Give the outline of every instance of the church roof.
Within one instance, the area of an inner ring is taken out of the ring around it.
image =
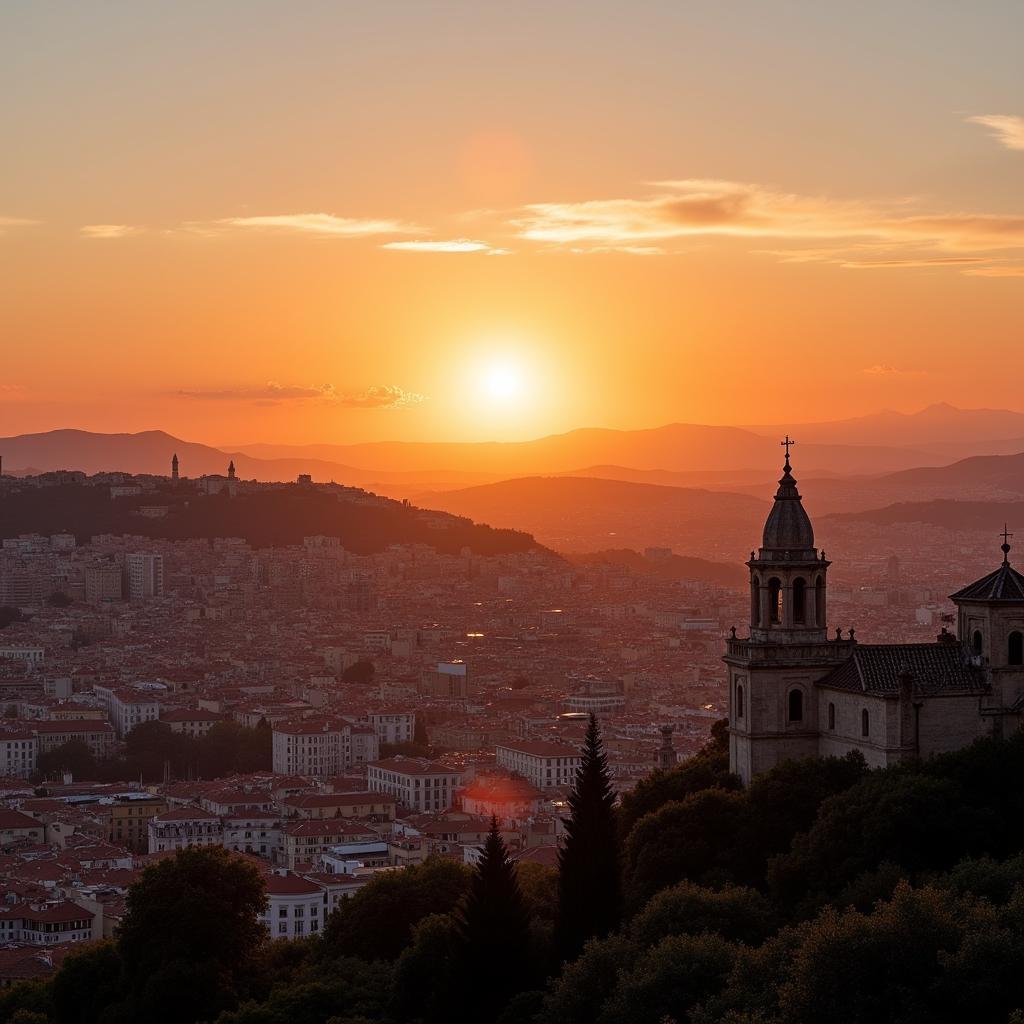
[[[1024,603],[1024,576],[1010,565],[1008,561],[1004,561],[998,569],[950,596],[952,601],[987,601]]]
[[[915,694],[980,692],[985,688],[981,673],[970,663],[962,645],[956,642],[946,641],[926,644],[886,644],[876,645],[858,644],[846,661],[818,681],[819,686],[880,696],[895,695],[899,692],[899,675],[905,671],[912,674]]]
[[[802,504],[802,498],[798,491],[787,454],[785,465],[773,505],[764,526],[762,546],[765,550],[807,552],[814,548],[814,534],[810,520]]]

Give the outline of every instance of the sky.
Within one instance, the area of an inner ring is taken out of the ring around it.
[[[638,429],[676,421],[735,424],[832,419],[888,408],[911,412],[933,402],[1020,409],[1024,354],[1024,5],[1014,2],[821,2],[435,3],[98,2],[58,5],[13,0],[0,8],[0,434],[73,427],[104,431],[158,429],[212,444],[521,439],[588,426]]]

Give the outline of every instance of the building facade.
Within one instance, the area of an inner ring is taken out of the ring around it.
[[[858,641],[854,629],[829,635],[827,624],[827,575],[830,563],[815,547],[813,529],[792,474],[788,451],[773,506],[765,523],[761,546],[746,563],[750,574],[750,616],[748,636],[728,638],[724,660],[728,668],[730,769],[745,782],[785,760],[860,752],[872,768],[962,748],[981,736],[998,735],[1019,727],[1024,711],[1024,576],[1011,567],[1004,536],[1002,565],[989,575],[950,596],[958,610],[958,635],[943,631],[933,643],[872,645]]]

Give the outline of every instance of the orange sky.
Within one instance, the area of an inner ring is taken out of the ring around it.
[[[841,417],[887,407],[910,411],[930,402],[1022,408],[1018,383],[1024,364],[1024,64],[1019,57],[1024,11],[1018,4],[951,5],[920,2],[841,7],[807,3],[421,5],[233,4],[6,6],[0,13],[0,80],[4,158],[0,170],[0,433],[73,426],[107,431],[158,428],[208,443],[520,438],[590,425],[633,427],[679,421],[737,423]]]

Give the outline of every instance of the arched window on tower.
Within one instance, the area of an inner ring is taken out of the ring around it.
[[[741,720],[744,716],[744,692],[742,684],[738,684],[736,688],[736,718]]]
[[[828,730],[834,730],[836,726],[836,711],[834,703],[830,702],[828,705]]]
[[[974,654],[979,656],[982,654],[983,646],[983,636],[980,630],[975,630],[972,639],[972,647]]]
[[[751,584],[751,607],[750,620],[752,626],[760,626],[760,613],[761,588],[759,576],[755,575],[752,579]]]
[[[803,722],[803,692],[798,689],[794,689],[789,692],[788,699],[788,720],[791,722]]]
[[[1012,631],[1008,638],[1008,665],[1020,665],[1024,664],[1024,635],[1019,631]]]
[[[783,614],[782,604],[783,598],[781,581],[777,578],[771,578],[768,583],[769,591],[769,599],[770,619],[772,623],[781,623]]]
[[[793,592],[792,596],[793,606],[793,622],[799,624],[804,624],[806,621],[806,581],[802,578],[797,578],[793,583]]]
[[[826,624],[825,619],[825,581],[823,576],[819,575],[816,580],[815,587],[815,626],[819,628],[824,628]]]
[[[870,733],[870,721],[868,709],[862,709],[861,716],[861,733],[862,737],[869,737]]]

